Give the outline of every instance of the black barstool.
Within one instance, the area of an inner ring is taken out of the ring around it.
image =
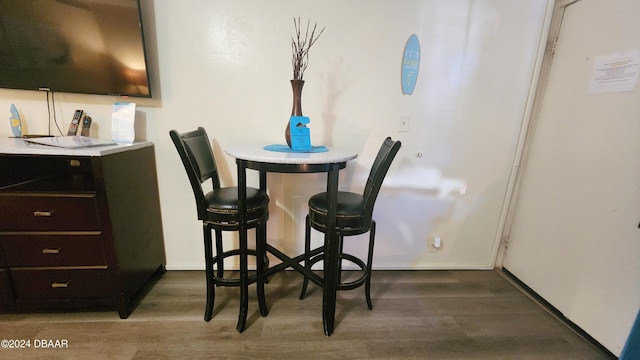
[[[338,191],[337,195],[336,218],[336,229],[326,229],[328,210],[329,206],[327,192],[320,193],[312,196],[308,202],[309,212],[306,218],[305,247],[305,268],[310,271],[312,265],[319,261],[324,259],[325,252],[310,257],[310,238],[311,228],[324,233],[329,230],[338,232],[338,247],[339,251],[336,271],[339,277],[337,290],[350,290],[365,285],[365,294],[368,308],[372,309],[370,290],[372,261],[374,246],[376,224],[372,217],[374,205],[383,181],[394,158],[401,146],[401,141],[394,141],[389,137],[384,140],[371,168],[368,179],[362,194],[350,192]],[[352,254],[343,253],[343,247],[344,237],[362,234],[370,232],[368,248],[368,254],[366,263]],[[342,282],[341,272],[343,260],[356,264],[363,273],[356,280]],[[300,299],[304,298],[310,277],[304,276],[303,284]]]
[[[240,333],[245,329],[248,307],[248,284],[256,282],[259,305],[262,316],[266,316],[268,312],[266,305],[264,290],[264,278],[259,275],[260,271],[250,277],[248,271],[248,255],[257,256],[257,269],[263,269],[267,266],[265,253],[266,233],[266,225],[269,215],[269,197],[263,190],[248,187],[246,191],[247,215],[246,213],[247,228],[256,228],[256,249],[248,249],[246,241],[242,241],[237,249],[224,251],[222,241],[222,231],[239,231],[242,217],[238,210],[238,187],[221,187],[216,164],[209,138],[204,128],[200,127],[196,130],[181,134],[171,129],[170,135],[181,159],[190,181],[196,201],[198,219],[202,221],[203,225],[207,288],[207,300],[204,320],[209,322],[212,318],[216,286],[240,286],[240,308],[237,329]],[[224,260],[233,256],[238,256],[240,260],[240,273],[239,278],[224,277]],[[205,193],[202,185],[206,182],[211,182],[212,190]],[[212,231],[215,232],[216,256],[213,255],[212,242]]]

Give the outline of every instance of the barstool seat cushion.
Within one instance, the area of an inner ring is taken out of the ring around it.
[[[338,191],[337,196],[336,221],[336,227],[340,229],[366,228],[368,230],[369,223],[363,215],[365,213],[364,208],[365,204],[364,195],[350,192]],[[312,226],[318,230],[323,232],[326,227],[328,208],[328,202],[327,193],[323,192],[315,195],[310,198],[308,202],[309,208],[309,215]]]
[[[207,216],[207,220],[215,223],[226,224],[234,224],[239,222],[240,218],[238,210],[238,187],[225,187],[213,190],[205,194],[205,199]],[[253,222],[262,219],[268,215],[268,211],[269,197],[265,192],[258,189],[248,187],[246,200],[247,204],[247,214],[249,225]]]

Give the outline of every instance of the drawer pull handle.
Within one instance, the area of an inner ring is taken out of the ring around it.
[[[34,211],[34,213],[33,213],[35,217],[50,217],[53,215],[53,211]]]
[[[44,248],[46,249],[42,249],[42,253],[45,254],[59,254],[61,252],[61,248],[54,249],[50,248]]]
[[[69,163],[70,167],[80,167],[81,163],[80,160],[76,160],[72,159],[73,160],[69,160]]]
[[[70,281],[66,281],[68,282],[55,282],[51,284],[51,287],[55,289],[58,288],[68,288],[69,286]]]

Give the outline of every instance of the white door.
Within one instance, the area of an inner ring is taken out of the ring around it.
[[[640,303],[640,143],[640,83],[631,91],[593,94],[589,91],[597,61],[604,59],[614,59],[640,51],[640,0],[581,0],[566,7],[539,115],[529,133],[529,145],[523,168],[510,234],[505,252],[503,266],[612,352],[619,356]]]

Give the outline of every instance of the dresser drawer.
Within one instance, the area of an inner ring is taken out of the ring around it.
[[[5,257],[3,249],[1,245],[0,246],[0,269],[7,267],[6,257]]]
[[[82,299],[108,297],[113,295],[110,286],[107,269],[80,269],[66,270],[48,269],[44,270],[36,269],[12,269],[11,273],[15,286],[15,291],[17,300],[41,300]]]
[[[30,232],[28,233],[6,233],[0,234],[0,241],[6,253],[6,259],[9,267],[44,267],[67,266],[95,266],[99,265],[106,266],[107,262],[101,232],[93,232],[67,233],[60,234],[54,233],[40,233]]]
[[[13,301],[13,293],[9,276],[8,270],[4,269],[0,269],[0,312],[8,311],[12,309]]]
[[[0,226],[0,230],[37,230],[41,231],[52,230],[100,230],[100,222],[98,217],[95,197],[94,193],[76,194],[17,194],[0,194],[0,212],[3,216]]]

